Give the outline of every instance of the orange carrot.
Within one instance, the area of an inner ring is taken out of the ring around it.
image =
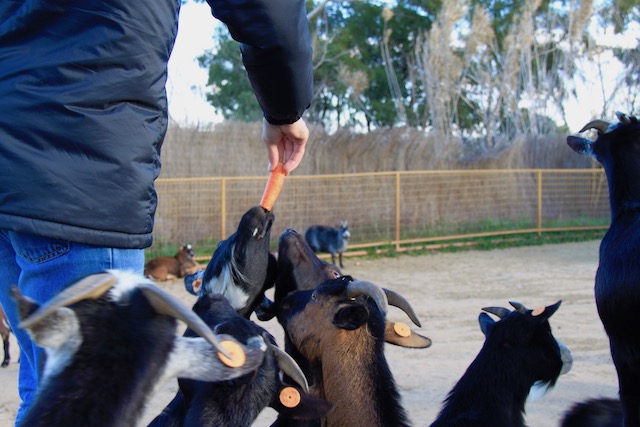
[[[284,182],[285,174],[283,167],[284,163],[279,163],[270,173],[262,198],[260,204],[266,211],[271,211],[276,200],[282,188]]]

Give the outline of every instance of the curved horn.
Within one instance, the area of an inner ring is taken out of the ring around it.
[[[309,388],[307,380],[304,374],[299,366],[291,356],[285,352],[275,345],[269,344],[269,346],[273,349],[280,368],[285,374],[292,378],[295,382],[301,386],[305,393],[309,394]]]
[[[421,327],[421,323],[418,318],[415,312],[407,300],[397,292],[384,288],[382,289],[386,295],[389,305],[399,308],[406,313],[412,322],[419,327]]]
[[[493,314],[497,316],[502,319],[503,318],[510,314],[510,310],[506,308],[502,307],[496,307],[492,306],[490,307],[485,307],[481,309],[484,311]]]
[[[624,124],[631,124],[632,122],[631,118],[624,113],[620,112],[617,112],[615,113],[619,121]]]
[[[63,290],[46,303],[41,306],[28,317],[22,320],[19,327],[23,329],[29,328],[59,308],[65,307],[86,299],[98,299],[114,286],[117,282],[117,278],[109,273],[101,273],[88,276],[82,279]]]
[[[141,292],[146,296],[149,302],[158,313],[170,316],[182,321],[197,334],[203,338],[208,342],[219,352],[229,358],[233,358],[226,349],[221,346],[219,340],[216,336],[200,317],[181,303],[175,298],[158,287],[148,283],[146,283],[140,287]]]
[[[580,133],[584,132],[587,130],[592,129],[596,129],[600,135],[606,133],[610,125],[611,124],[603,120],[598,119],[589,122],[578,132]]]
[[[378,286],[371,282],[365,281],[352,281],[347,286],[345,291],[348,297],[353,298],[362,295],[370,297],[374,300],[379,309],[386,318],[387,313],[388,303],[387,297],[383,290]]]
[[[514,302],[510,301],[509,303],[519,312],[525,314],[532,310],[530,310],[522,304],[518,302]]]

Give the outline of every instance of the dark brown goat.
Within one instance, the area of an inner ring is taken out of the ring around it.
[[[158,281],[164,281],[184,277],[187,275],[196,273],[200,269],[200,265],[194,260],[194,252],[190,244],[180,245],[179,251],[173,257],[169,256],[163,256],[152,259],[145,264],[144,271],[144,275]]]

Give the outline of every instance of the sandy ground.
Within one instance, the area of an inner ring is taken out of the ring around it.
[[[616,397],[617,393],[616,374],[610,358],[607,339],[597,315],[593,295],[593,282],[597,265],[598,241],[483,251],[474,251],[360,260],[346,258],[344,272],[360,279],[366,279],[399,292],[411,302],[423,324],[419,332],[434,340],[431,349],[409,350],[388,345],[385,351],[409,416],[415,426],[428,426],[438,413],[442,401],[480,349],[484,339],[477,322],[481,307],[495,305],[508,306],[508,301],[519,301],[531,308],[551,304],[561,299],[563,304],[551,320],[554,335],[570,348],[574,357],[573,370],[560,378],[555,388],[537,401],[528,403],[526,420],[529,427],[546,427],[557,426],[564,412],[575,402],[598,396]],[[11,426],[18,404],[16,387],[18,364],[12,363],[9,367],[0,371],[0,426]],[[175,381],[164,385],[149,403],[143,425],[147,424],[171,400],[177,389]],[[184,291],[182,281],[162,285],[190,306],[195,298]],[[255,422],[256,426],[269,426],[275,417],[274,410],[266,409]],[[262,323],[281,343],[282,331],[276,321]],[[392,320],[410,323],[402,312],[392,307],[389,315]],[[17,359],[17,346],[13,341],[14,359]]]

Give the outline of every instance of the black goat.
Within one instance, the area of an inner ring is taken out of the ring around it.
[[[270,406],[277,410],[283,417],[290,419],[319,419],[327,414],[333,407],[327,402],[307,396],[308,388],[304,375],[292,359],[277,347],[275,340],[266,330],[236,313],[223,296],[209,293],[200,297],[192,309],[217,333],[229,334],[247,346],[261,346],[265,352],[264,360],[255,370],[233,380],[217,382],[207,382],[188,379],[179,379],[179,390],[176,397],[148,427],[225,427],[249,426],[266,406]],[[281,380],[281,372],[296,380],[300,386],[294,389]],[[299,402],[293,406],[281,397],[283,392],[291,391]],[[193,330],[188,329],[184,336],[194,336]]]
[[[263,361],[264,349],[237,344],[232,338],[214,334],[201,319],[175,299],[153,285],[150,280],[128,272],[112,270],[108,272],[89,276],[75,283],[42,306],[20,294],[16,286],[12,288],[12,294],[18,305],[21,319],[20,328],[26,328],[36,343],[44,347],[47,356],[42,379],[35,401],[20,425],[29,427],[60,426],[81,426],[104,427],[135,426],[140,418],[146,402],[151,394],[160,383],[171,377],[199,378],[213,381],[232,379],[254,370]],[[184,321],[203,338],[176,337],[176,318]],[[232,355],[221,346],[220,338],[235,343],[237,349]],[[225,365],[235,363],[237,356],[245,356],[245,363],[235,369]],[[220,353],[231,357],[231,362]]]
[[[561,427],[619,427],[623,426],[622,408],[619,399],[600,398],[598,399],[591,399],[576,404],[567,411],[561,422]]]
[[[278,318],[297,354],[305,358],[314,377],[309,378],[313,395],[333,403],[337,409],[326,417],[324,425],[332,427],[339,426],[408,426],[408,420],[400,401],[400,397],[384,354],[385,319],[387,307],[386,296],[383,290],[369,282],[352,281],[348,276],[322,283],[313,291],[293,291],[278,304]]]
[[[640,262],[640,177],[640,124],[636,118],[620,113],[616,113],[620,123],[612,125],[602,120],[591,121],[580,132],[592,129],[598,130],[598,138],[594,141],[574,136],[567,137],[568,146],[580,154],[593,157],[602,164],[608,180],[611,217],[611,224],[600,245],[599,264],[595,280],[595,298],[599,315],[609,339],[612,358],[617,371],[620,395],[626,427],[640,427],[640,330],[632,326],[640,324]]]
[[[331,254],[332,262],[335,265],[336,257],[336,253],[339,257],[339,266],[344,269],[343,260],[343,253],[346,251],[350,236],[349,226],[347,221],[341,221],[339,228],[336,228],[323,225],[314,225],[308,228],[305,234],[305,238],[310,247],[316,252],[327,252]]]
[[[513,311],[500,307],[491,307],[482,309],[498,316],[500,320],[496,323],[487,313],[481,313],[479,319],[480,327],[486,338],[481,350],[464,374],[448,395],[443,408],[431,427],[525,427],[524,415],[525,403],[531,389],[534,385],[548,389],[554,385],[560,375],[570,369],[572,361],[569,351],[553,337],[548,320],[560,306],[560,301],[553,305],[532,311],[517,303],[511,303],[517,309]]]
[[[214,252],[202,278],[202,285],[199,290],[198,294],[216,293],[225,296],[233,308],[244,317],[249,318],[251,314],[264,300],[264,292],[274,285],[275,275],[277,271],[277,262],[269,250],[271,226],[274,220],[274,214],[259,206],[250,209],[243,215],[235,233],[220,243]]]

